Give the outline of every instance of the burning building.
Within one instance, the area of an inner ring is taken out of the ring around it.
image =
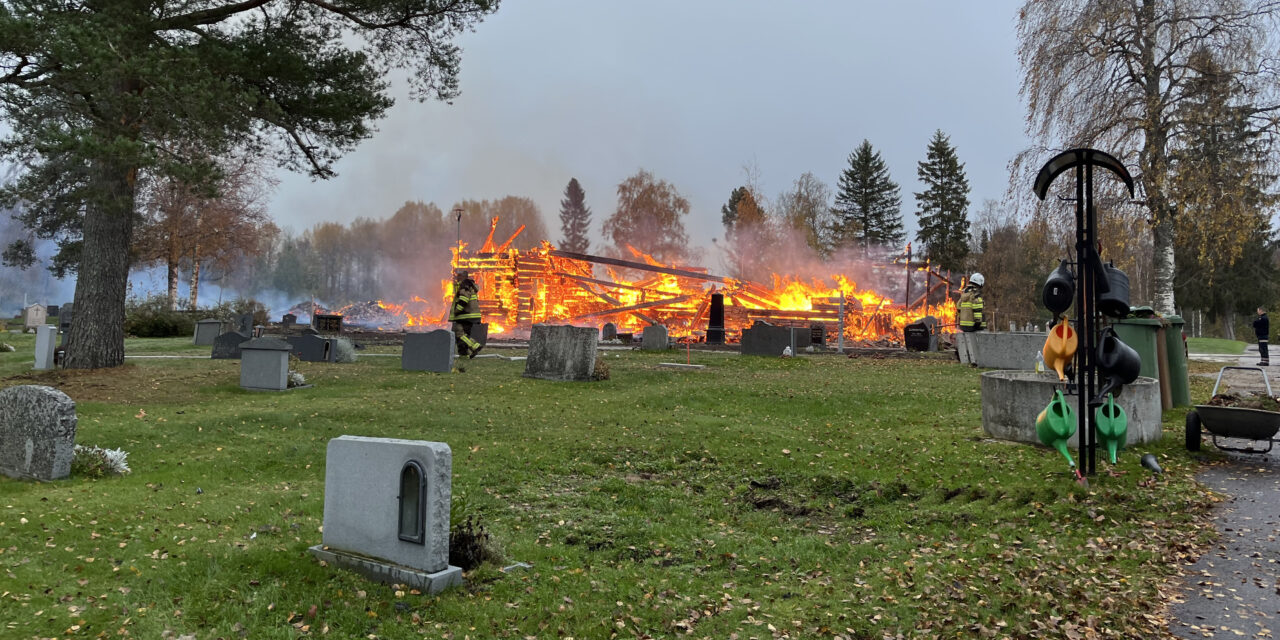
[[[880,265],[903,273],[904,303],[873,290],[859,288],[857,281],[839,273],[805,282],[797,276],[777,275],[767,284],[714,275],[704,268],[664,264],[631,247],[632,260],[565,252],[544,241],[540,247],[520,252],[510,246],[523,227],[500,245],[494,243],[492,230],[478,251],[469,251],[465,243],[453,249],[451,264],[455,272],[465,270],[481,285],[481,309],[490,334],[526,335],[534,323],[547,323],[601,326],[612,322],[620,332],[641,332],[646,325],[664,324],[672,336],[696,341],[704,339],[711,318],[713,294],[722,295],[724,334],[731,342],[756,321],[819,328],[829,341],[842,336],[848,342],[901,344],[904,326],[923,316],[934,316],[943,327],[955,324],[956,308],[949,295],[950,279],[919,265]],[[402,305],[379,305],[405,317],[404,327],[437,327],[447,323],[447,312],[415,314]],[[440,291],[446,310],[452,295],[452,280],[443,280]],[[911,301],[910,282],[924,275],[924,289]]]

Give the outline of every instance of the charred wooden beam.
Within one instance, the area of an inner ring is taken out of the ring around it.
[[[686,301],[694,296],[687,295],[647,302],[620,308],[611,309],[574,316],[571,320],[582,319],[586,318],[632,312],[642,309],[654,308]],[[658,323],[651,321],[652,325]]]
[[[586,282],[574,281],[580,288],[609,303],[615,305],[622,305],[621,301],[601,292],[598,292],[589,287]],[[632,310],[630,313],[651,325],[661,324],[658,321],[636,310]],[[618,313],[620,310],[615,309],[609,313]]]
[[[651,265],[645,263],[564,251],[556,249],[549,251],[548,255],[601,264],[605,264],[651,272],[655,272],[707,281],[720,282],[728,282],[730,278],[683,269]]]

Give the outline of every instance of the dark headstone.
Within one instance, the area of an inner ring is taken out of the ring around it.
[[[239,314],[236,319],[237,326],[236,331],[247,334],[253,334],[253,313]]]
[[[62,336],[60,344],[65,345],[68,332],[70,328],[73,316],[73,303],[66,303],[60,309],[60,313],[58,317],[59,321],[59,330]]]
[[[787,347],[793,347],[793,355],[798,355],[799,351],[811,345],[811,333],[809,327],[790,327],[776,326],[760,321],[756,321],[751,328],[743,330],[741,343],[742,355],[781,356]]]
[[[471,327],[468,336],[483,346],[487,345],[488,329],[488,323],[474,323]]]
[[[322,333],[341,333],[343,316],[335,314],[316,314],[313,318],[313,327]]]
[[[606,323],[602,328],[601,340],[608,341],[617,339],[618,334],[616,325],[613,323]]]
[[[10,477],[51,481],[69,476],[74,451],[77,422],[74,402],[63,392],[48,386],[20,385],[0,390],[0,473]]]
[[[287,313],[282,316],[282,323],[285,328],[289,328],[297,322],[297,317],[293,314]]]
[[[251,339],[251,335],[238,332],[232,331],[221,334],[213,340],[211,359],[241,359],[241,345]]]
[[[535,324],[532,329],[526,366],[523,376],[558,381],[590,381],[594,379],[598,334],[595,328],[564,325]]]
[[[197,346],[209,346],[213,345],[215,340],[222,332],[222,324],[220,320],[212,318],[208,318],[198,321],[195,325],[195,329],[193,343]]]
[[[300,336],[290,336],[286,339],[292,350],[293,355],[297,356],[300,360],[308,362],[334,362],[335,354],[334,340],[315,335],[304,335]]]
[[[904,343],[907,350],[912,351],[938,351],[938,346],[937,328],[938,322],[934,316],[925,316],[904,327]]]
[[[450,373],[455,356],[455,345],[454,334],[450,331],[441,329],[423,333],[406,333],[402,354],[402,369],[412,371],[426,371],[442,373]]]
[[[58,316],[60,309],[60,305],[49,305],[47,308],[47,312],[48,316],[53,317]]]
[[[705,341],[709,344],[724,344],[725,340],[725,328],[724,295],[720,293],[713,293],[711,297],[709,311],[708,327]]]

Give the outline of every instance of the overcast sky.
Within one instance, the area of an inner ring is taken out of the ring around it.
[[[685,224],[693,242],[704,247],[721,234],[720,207],[753,167],[764,195],[773,200],[804,172],[811,172],[833,189],[850,153],[865,138],[881,153],[902,190],[904,222],[914,236],[916,168],[935,129],[948,133],[971,182],[971,220],[984,199],[1002,199],[1008,182],[1007,162],[1026,145],[1014,30],[1018,0],[924,2],[705,0],[626,2],[607,0],[506,0],[497,12],[457,42],[463,47],[460,97],[452,104],[411,102],[397,86],[397,104],[378,125],[378,133],[337,164],[338,178],[319,182],[284,172],[270,210],[279,225],[299,232],[320,221],[348,222],[359,216],[386,218],[408,200],[435,202],[444,210],[457,200],[526,196],[537,202],[553,242],[559,239],[559,202],[569,178],[579,178],[592,211],[593,248],[600,245],[600,225],[616,208],[616,184],[643,168],[674,185],[692,204]]]

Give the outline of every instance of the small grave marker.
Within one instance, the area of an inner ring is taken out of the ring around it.
[[[667,327],[663,325],[652,325],[645,327],[643,332],[641,350],[667,350],[669,347],[669,333]]]
[[[559,381],[592,381],[594,377],[598,334],[596,328],[559,325],[535,324],[532,329],[524,376]]]
[[[451,331],[440,329],[429,332],[406,334],[402,354],[402,369],[410,371],[425,371],[441,373],[450,373],[456,354],[454,336]]]
[[[211,355],[211,359],[241,359],[241,345],[251,339],[249,335],[233,331],[222,334],[214,339]]]
[[[240,345],[241,353],[241,372],[240,383],[243,388],[251,390],[286,390],[288,378],[288,359],[291,348],[288,342],[274,338],[265,337],[250,340]]]

